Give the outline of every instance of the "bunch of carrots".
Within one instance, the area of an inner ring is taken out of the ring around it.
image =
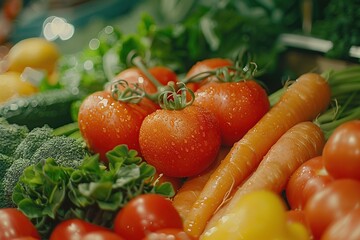
[[[239,200],[247,193],[264,188],[280,194],[284,189],[290,176],[301,164],[315,156],[319,156],[327,139],[335,128],[344,122],[360,118],[360,107],[358,103],[360,98],[360,67],[356,66],[338,71],[329,71],[322,74],[312,73],[306,73],[276,92],[269,96],[271,107],[270,111],[239,141],[229,149],[222,149],[219,154],[218,160],[206,171],[198,176],[188,179],[180,189],[174,198],[173,203],[184,220],[184,230],[191,236],[198,238],[215,226],[220,218],[231,211]]]

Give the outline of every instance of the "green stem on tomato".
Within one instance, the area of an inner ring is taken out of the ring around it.
[[[159,94],[159,101],[158,99],[159,104],[162,109],[173,110],[180,110],[192,104],[195,98],[195,96],[194,92],[190,89],[186,87],[184,83],[178,83],[176,87],[174,84],[170,84],[170,89],[164,91]],[[188,98],[188,94],[190,94],[190,98]]]
[[[132,59],[133,64],[140,69],[143,74],[158,88],[164,87],[164,85],[162,84],[150,73],[145,65],[142,60],[141,57],[137,56]]]

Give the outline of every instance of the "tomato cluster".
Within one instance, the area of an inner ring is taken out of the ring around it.
[[[342,124],[336,128],[326,143],[324,147],[322,155],[314,158],[306,162],[291,176],[286,189],[286,195],[290,208],[303,214],[303,219],[313,235],[314,239],[328,240],[339,239],[356,239],[360,238],[360,234],[356,229],[360,221],[360,138],[360,120],[353,120]]]
[[[224,69],[227,73],[222,72],[220,77],[231,75],[235,70],[229,67],[234,63],[227,59],[216,58],[199,61],[189,70],[184,81],[180,81],[177,76],[171,69],[161,66],[150,68],[148,70],[135,67],[127,69],[119,73],[113,81],[102,91],[93,93],[84,100],[79,110],[78,120],[80,131],[90,149],[95,153],[99,153],[102,159],[106,161],[105,153],[120,144],[126,144],[131,149],[137,150],[144,160],[155,167],[158,172],[167,176],[179,178],[197,175],[209,167],[216,157],[221,145],[231,146],[236,142],[269,110],[270,106],[267,94],[263,87],[257,82],[251,79],[242,79],[228,82],[218,81],[217,69],[228,67]],[[166,95],[166,101],[170,100],[175,108],[160,107],[161,103],[159,95],[170,86],[178,87],[185,84],[195,91],[192,100],[189,93],[177,92],[179,99],[173,95]],[[115,99],[114,95],[130,99],[123,93],[130,90],[126,87],[130,87],[135,97],[144,96],[139,102],[128,102]],[[124,92],[114,94],[114,87]],[[115,83],[125,80],[125,84],[119,86]],[[193,104],[187,104],[189,100]]]

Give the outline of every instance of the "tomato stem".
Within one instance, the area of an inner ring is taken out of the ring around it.
[[[162,84],[150,73],[142,60],[143,59],[139,56],[135,56],[132,60],[133,64],[140,69],[143,74],[158,88],[165,86]]]
[[[180,110],[192,104],[195,98],[195,96],[194,92],[185,86],[185,84],[180,82],[175,85],[174,83],[169,83],[169,89],[162,92],[159,95],[158,101],[160,106],[162,109],[173,110]],[[190,98],[188,98],[188,94],[190,94]]]
[[[145,95],[145,93],[143,89],[139,87],[139,84],[132,84],[132,86],[129,86],[129,83],[126,81],[121,79],[116,81],[111,84],[111,93],[113,98],[120,101],[127,102],[135,103],[135,104],[141,101],[141,100]]]

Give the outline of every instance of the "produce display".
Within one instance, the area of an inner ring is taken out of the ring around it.
[[[181,240],[254,239],[309,240],[360,239],[357,229],[360,220],[360,66],[355,64],[338,70],[305,72],[295,78],[290,78],[278,88],[267,77],[263,58],[253,49],[235,45],[184,53],[196,47],[183,44],[182,40],[191,38],[190,18],[184,24],[182,33],[176,27],[159,26],[146,14],[140,21],[138,32],[127,34],[109,25],[97,35],[95,47],[91,44],[78,53],[63,55],[55,43],[41,38],[26,39],[11,47],[0,77],[0,239],[65,240],[81,239],[148,240],[177,239]]]

